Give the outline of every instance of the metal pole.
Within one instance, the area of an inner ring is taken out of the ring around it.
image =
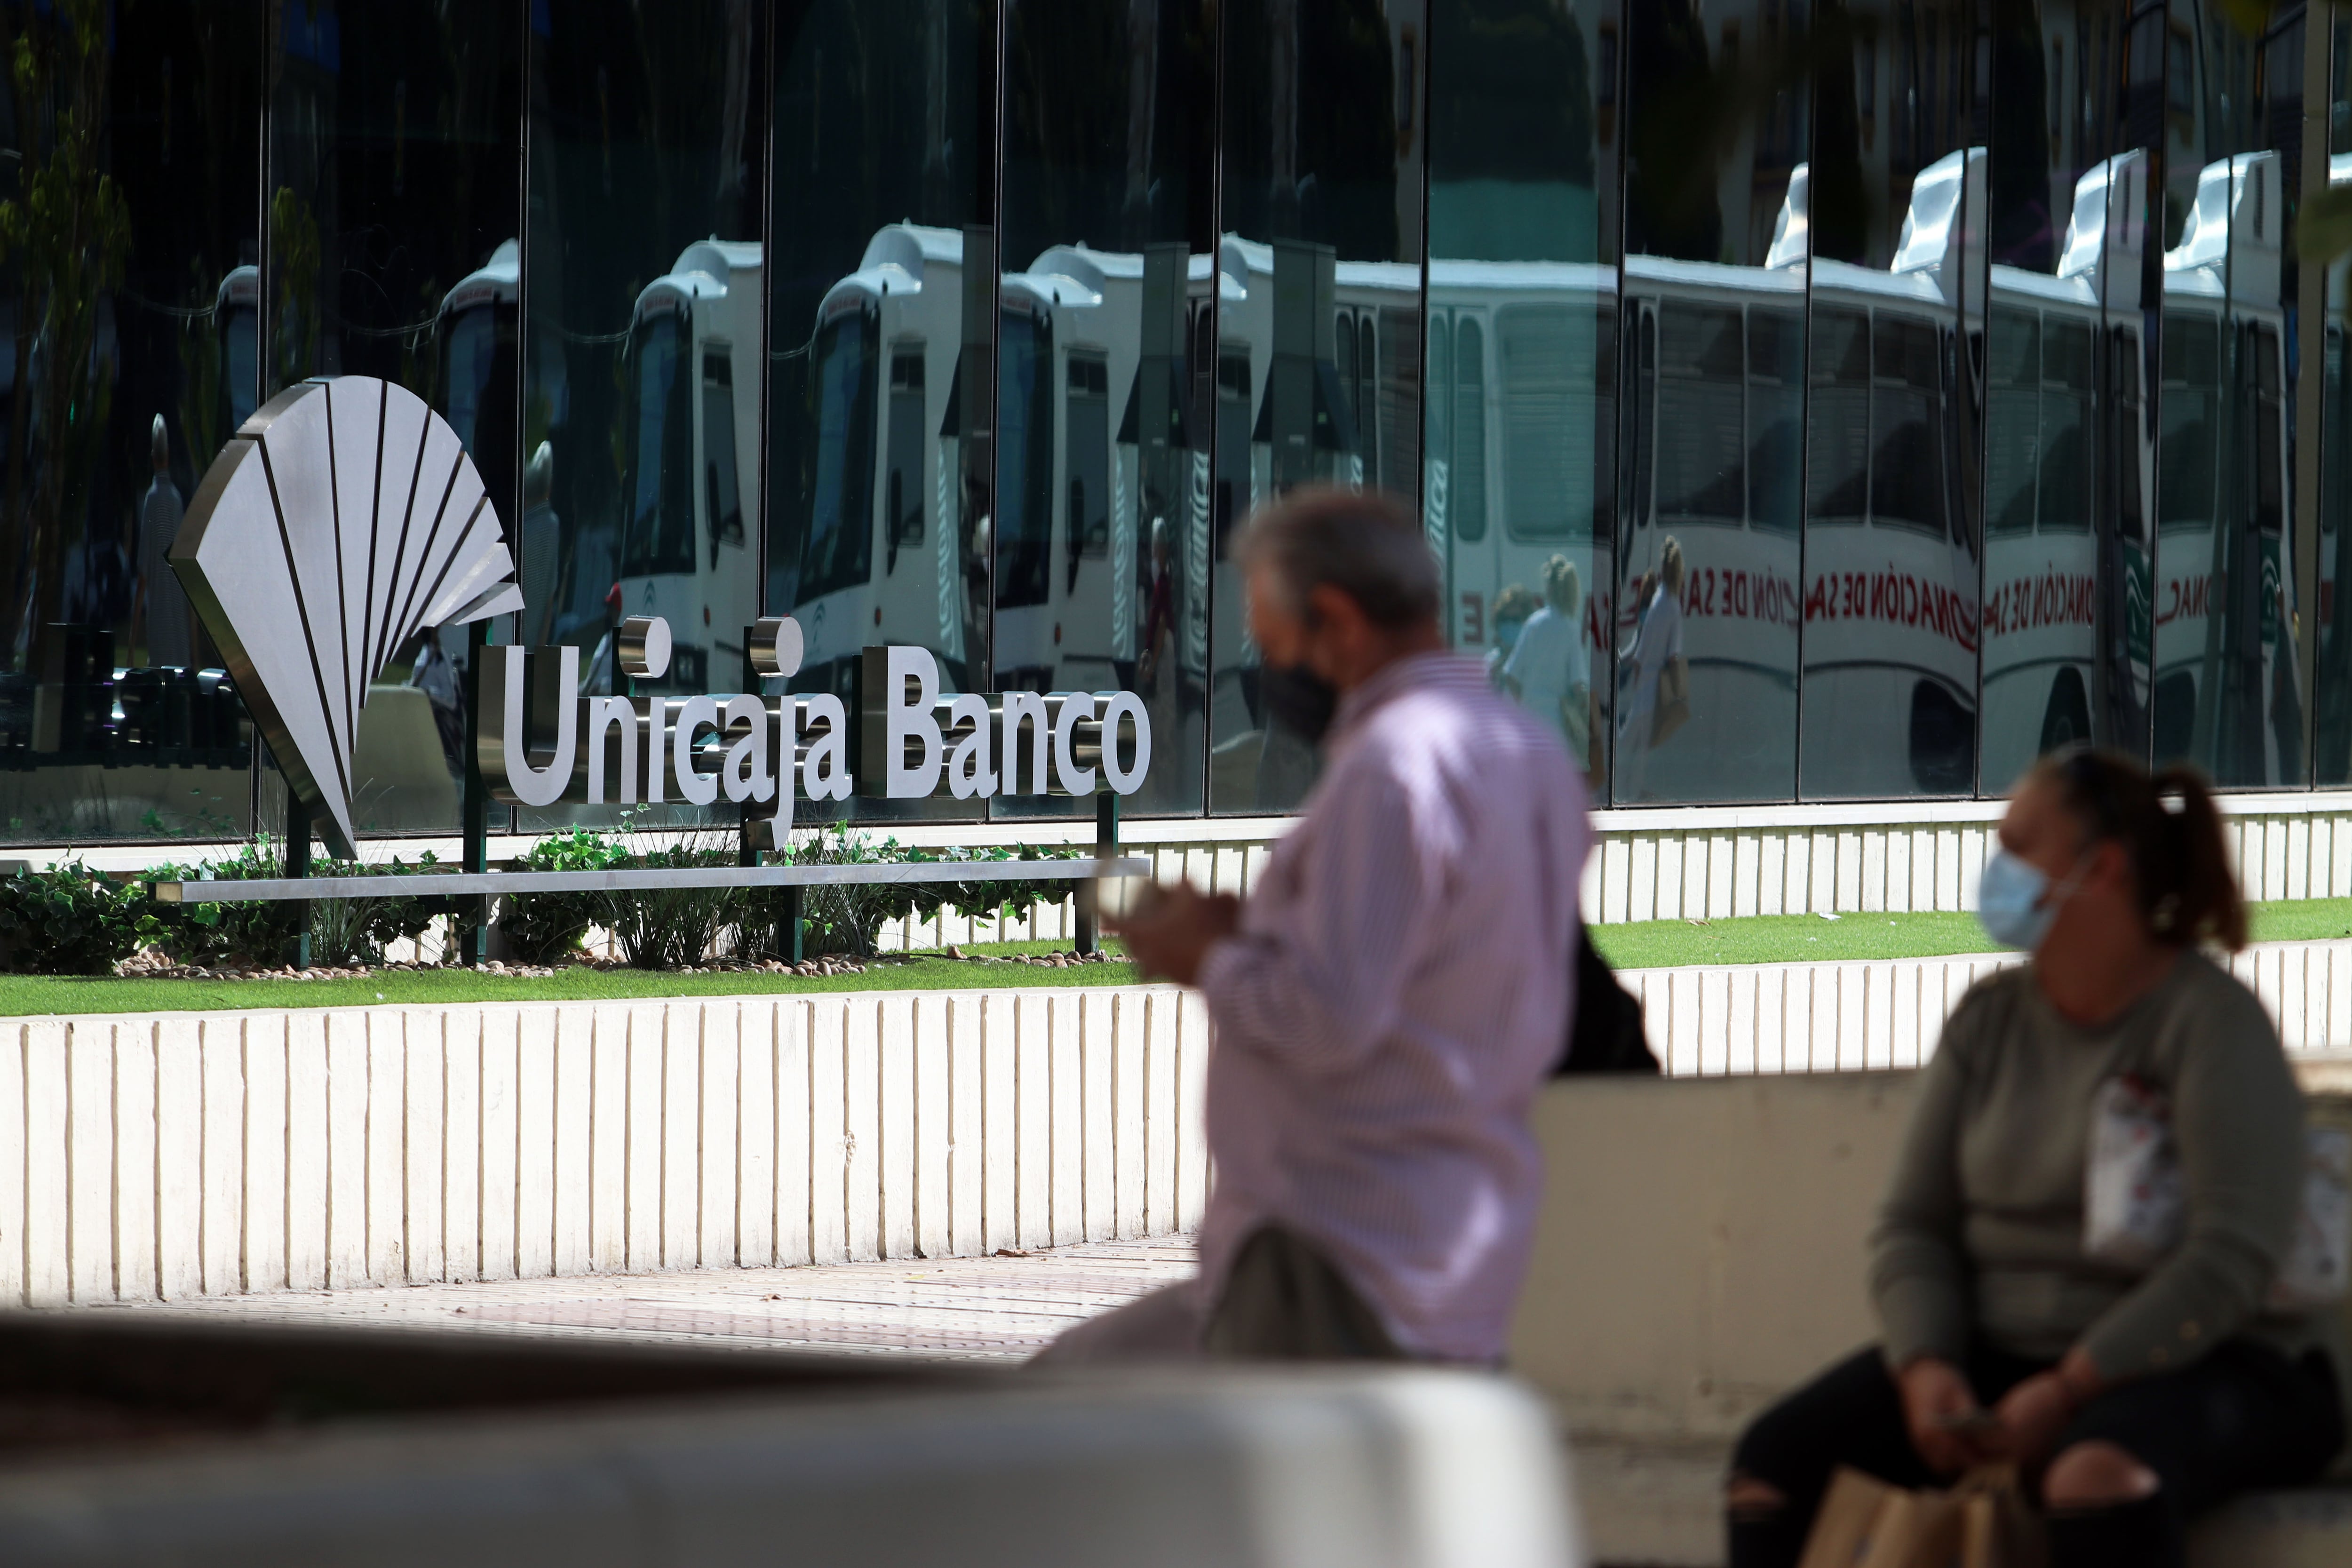
[[[462,869],[472,874],[486,872],[488,799],[478,760],[480,720],[480,671],[488,640],[488,624],[478,620],[467,626],[468,659],[464,675],[464,752],[462,794]],[[461,899],[457,905],[451,935],[460,963],[477,966],[487,961],[490,897],[484,893]]]
[[[311,823],[308,806],[287,783],[286,840],[284,857],[284,874],[288,879],[303,879],[309,877],[311,844]],[[297,930],[288,959],[299,970],[311,967],[310,902],[302,899],[291,906]]]
[[[1080,884],[1076,893],[1076,951],[1083,954],[1093,954],[1100,949],[1101,879],[1096,878]],[[1096,824],[1097,827],[1096,854],[1098,859],[1115,858],[1117,852],[1119,795],[1106,788],[1097,796]]]

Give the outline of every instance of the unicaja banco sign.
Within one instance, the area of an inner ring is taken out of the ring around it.
[[[332,852],[353,855],[352,767],[359,717],[372,682],[415,633],[524,607],[495,509],[454,430],[412,393],[374,378],[347,377],[301,383],[257,410],[207,469],[171,552],[173,564],[280,769]],[[937,660],[921,647],[868,647],[861,658],[855,710],[838,695],[581,696],[579,648],[486,648],[477,759],[493,794],[521,805],[728,803],[786,830],[796,794],[814,801],[953,795],[1132,794],[1147,776],[1152,748],[1143,701],[1129,691],[941,695]],[[637,617],[618,628],[617,665],[634,679],[659,679],[669,668],[670,629],[659,617]],[[753,674],[787,679],[801,667],[802,630],[790,617],[768,617],[745,632]]]

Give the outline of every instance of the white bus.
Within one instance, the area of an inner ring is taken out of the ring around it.
[[[745,676],[743,632],[761,615],[757,510],[761,445],[758,375],[762,272],[761,245],[712,239],[688,246],[670,272],[645,287],[635,302],[626,347],[623,480],[618,578],[625,614],[665,616],[676,638],[667,680],[680,689],[698,691],[737,685]]]

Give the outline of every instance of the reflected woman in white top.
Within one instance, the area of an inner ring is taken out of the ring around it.
[[[1528,618],[1503,669],[1506,687],[1530,712],[1560,731],[1580,769],[1587,763],[1591,748],[1591,654],[1583,637],[1581,620],[1583,593],[1578,569],[1562,555],[1554,554],[1542,570],[1546,605]]]
[[[1663,542],[1660,568],[1638,584],[1636,628],[1631,647],[1620,652],[1621,700],[1618,716],[1617,803],[1627,804],[1644,798],[1645,777],[1657,708],[1660,678],[1667,667],[1684,655],[1682,595],[1686,569],[1678,540],[1669,534]]]

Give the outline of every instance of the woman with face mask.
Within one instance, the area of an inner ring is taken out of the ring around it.
[[[2245,1488],[2291,1486],[2320,1475],[2345,1439],[2336,1309],[2286,1310],[2268,1298],[2300,1213],[2305,1165],[2302,1100],[2270,1020],[2254,995],[2200,950],[2243,946],[2247,921],[2211,797],[2189,769],[2150,774],[2126,757],[2080,749],[2043,761],[2016,791],[1982,876],[1978,912],[1990,936],[2032,957],[1975,985],[1944,1027],[1872,1246],[1870,1285],[1883,1339],[1766,1412],[1740,1440],[1726,1497],[1731,1568],[1795,1565],[1833,1469],[1844,1464],[1905,1488],[1939,1484],[1980,1463],[2014,1463],[2049,1514],[2053,1568],[2179,1565],[2186,1521]],[[2178,1241],[2141,1269],[2090,1257],[2084,1240],[2085,1160],[2101,1087],[2120,1079],[2162,1100],[2180,1163],[2186,1211]]]

